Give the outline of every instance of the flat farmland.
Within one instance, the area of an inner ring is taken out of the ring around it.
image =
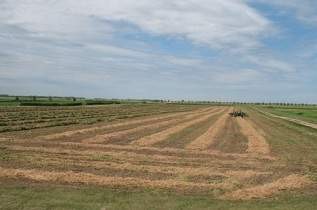
[[[128,104],[120,105],[69,107],[0,107],[0,209],[295,209],[314,209],[317,205],[317,129],[294,121],[277,117],[263,107],[247,106],[236,107],[229,106],[160,104]],[[248,114],[247,118],[232,117],[228,114],[239,108]],[[313,121],[306,121],[313,125]]]

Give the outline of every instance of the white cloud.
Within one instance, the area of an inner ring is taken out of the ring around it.
[[[270,22],[241,0],[137,0],[123,0],[119,1],[115,0],[95,0],[91,1],[81,0],[11,0],[9,1],[4,1],[1,6],[5,8],[0,20],[8,24],[18,25],[32,32],[39,34],[57,35],[64,36],[69,34],[73,35],[93,31],[98,29],[94,23],[95,19],[116,22],[120,21],[132,24],[144,31],[156,35],[161,35],[184,38],[196,43],[207,45],[213,48],[252,48],[259,45],[259,37],[267,32],[271,27]]]

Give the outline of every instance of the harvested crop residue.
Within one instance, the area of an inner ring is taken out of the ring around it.
[[[102,135],[97,135],[97,136],[81,141],[84,143],[107,143],[112,140],[110,139],[117,138],[118,138],[138,132],[140,132],[152,129],[158,129],[158,128],[170,125],[174,125],[182,121],[189,121],[201,116],[202,115],[199,111],[198,113],[193,113],[186,115],[181,115],[173,116],[177,119],[171,119],[160,122],[142,125],[134,128],[129,129],[116,132],[113,132]],[[168,119],[166,118],[160,118],[163,119]]]
[[[260,198],[269,197],[284,190],[298,189],[303,188],[313,183],[308,177],[294,174],[283,178],[281,178],[273,182],[262,185],[252,187],[238,190],[227,194],[224,197],[228,199],[239,200],[247,200],[255,198]]]
[[[213,144],[215,136],[217,135],[220,130],[224,128],[225,124],[226,121],[229,116],[227,112],[223,114],[205,133],[196,139],[186,146],[186,149],[190,149],[203,150],[207,149],[209,146]]]
[[[221,110],[216,112],[214,111],[208,114],[206,114],[196,119],[182,123],[173,127],[158,133],[152,134],[154,135],[147,136],[132,142],[132,144],[142,146],[146,146],[153,145],[159,142],[163,141],[171,135],[175,133],[179,132],[186,128],[195,124],[198,123],[202,122],[206,120],[212,116],[218,114],[224,110]]]
[[[248,139],[248,147],[247,152],[252,153],[261,154],[266,155],[270,153],[270,148],[266,140],[263,135],[261,135],[259,131],[253,127],[253,125],[248,120],[240,118],[238,118],[237,121],[241,129],[241,131]]]
[[[47,140],[51,140],[59,138],[67,137],[79,134],[84,134],[90,132],[95,132],[99,130],[113,129],[119,127],[143,123],[148,123],[152,121],[161,120],[163,120],[172,117],[177,117],[192,113],[200,113],[211,109],[202,109],[202,110],[186,112],[168,114],[164,114],[161,116],[147,117],[149,118],[141,119],[129,120],[122,122],[107,125],[94,127],[81,129],[63,132],[62,133],[52,134],[37,137],[37,139]]]
[[[54,182],[72,184],[88,184],[104,186],[111,186],[134,187],[145,187],[167,189],[181,189],[181,188],[189,190],[200,189],[204,191],[216,189],[224,189],[229,187],[225,184],[216,184],[198,183],[182,181],[174,180],[149,180],[137,178],[117,177],[108,177],[86,173],[79,173],[70,171],[66,172],[52,172],[36,170],[28,170],[16,169],[4,168],[0,167],[0,177],[7,178],[14,178],[12,179],[22,178],[36,181],[47,182]]]
[[[251,111],[248,118],[231,118],[228,114],[230,107],[208,106],[210,107],[193,108],[180,113],[181,109],[175,109],[178,113],[160,114],[159,110],[155,114],[159,115],[134,119],[124,119],[111,124],[98,124],[86,127],[80,126],[81,130],[76,130],[59,133],[53,133],[64,131],[61,127],[59,129],[45,130],[46,137],[37,137],[40,133],[23,136],[21,131],[16,137],[14,131],[2,136],[0,143],[0,182],[7,184],[7,182],[42,182],[51,185],[87,185],[123,188],[130,187],[135,188],[139,187],[146,188],[175,190],[181,193],[190,193],[194,195],[208,194],[212,198],[235,199],[245,199],[269,197],[283,190],[300,189],[312,183],[307,177],[314,176],[314,160],[299,162],[286,161],[275,151],[270,154],[270,145],[273,148],[280,139],[275,137],[276,133],[290,130],[281,127],[275,130],[274,124],[267,125],[265,119],[261,122]],[[311,145],[306,140],[305,145],[306,150]],[[272,127],[272,134],[264,125]],[[268,136],[272,144],[268,145],[267,140]],[[263,128],[268,133],[265,133],[259,128]],[[297,175],[306,173],[308,176]],[[132,115],[127,111],[126,116]],[[300,137],[306,134],[300,133]]]

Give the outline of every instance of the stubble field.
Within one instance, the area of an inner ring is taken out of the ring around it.
[[[156,104],[152,105],[111,105],[107,106],[54,108],[50,107],[0,107],[0,181],[1,187],[0,206],[4,209],[130,209],[223,209],[246,209],[254,207],[258,209],[292,209],[292,202],[296,203],[298,209],[314,209],[317,204],[317,188],[316,184],[317,172],[317,132],[315,128],[286,119],[280,118],[261,107],[244,106],[239,108],[248,113],[248,118],[234,118],[228,114],[238,107],[226,106]],[[38,200],[42,195],[46,195],[44,203]]]

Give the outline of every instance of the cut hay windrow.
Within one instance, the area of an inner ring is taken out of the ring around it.
[[[248,140],[246,136],[242,134],[241,130],[238,123],[237,122],[237,118],[235,117],[230,117],[226,119],[224,127],[220,130],[214,139],[212,145],[210,145],[209,149],[216,150],[226,153],[228,153],[250,154],[251,153],[246,153],[246,151],[248,147]]]
[[[57,148],[35,147],[13,146],[7,146],[7,150],[16,151],[29,151],[39,153],[47,153],[59,155],[82,156],[86,156],[92,160],[97,159],[103,160],[104,158],[120,161],[133,162],[131,163],[142,162],[147,162],[152,164],[171,164],[174,166],[180,165],[212,167],[231,167],[237,164],[242,167],[257,170],[263,168],[263,164],[261,164],[257,161],[245,159],[242,161],[238,159],[216,159],[197,157],[182,157],[162,155],[158,155],[138,154],[131,152],[100,151],[88,150],[81,151],[73,149]]]
[[[123,173],[131,174],[130,171],[139,172],[142,174],[150,174],[152,179],[156,179],[156,174],[164,174],[171,178],[171,175],[180,176],[204,176],[209,177],[214,176],[226,178],[229,177],[235,177],[231,175],[233,174],[226,175],[226,173],[218,171],[214,168],[200,167],[195,168],[191,167],[166,166],[164,165],[145,165],[126,162],[124,163],[117,163],[113,161],[109,161],[105,160],[101,161],[93,160],[89,160],[89,158],[80,156],[73,156],[72,158],[66,159],[62,156],[52,157],[54,156],[48,156],[25,155],[26,160],[22,160],[18,163],[29,163],[26,161],[31,161],[34,165],[42,167],[49,168],[53,170],[57,167],[63,166],[68,169],[74,166],[77,170],[79,166],[83,172],[85,168],[92,168],[98,171],[104,170],[115,171],[121,171],[120,175]]]
[[[205,191],[217,189],[231,189],[233,185],[225,183],[197,183],[178,180],[152,180],[142,179],[133,177],[111,177],[96,175],[88,173],[76,172],[71,171],[65,172],[51,172],[39,170],[29,170],[6,168],[0,167],[0,177],[5,178],[9,178],[18,179],[22,178],[41,182],[51,182],[65,184],[72,184],[97,185],[101,186],[124,187],[133,187],[156,188],[164,189],[187,190],[200,190]]]
[[[68,127],[51,128],[17,132],[9,132],[0,136],[0,181],[5,184],[10,183],[45,183],[44,186],[67,185],[76,185],[80,190],[83,184],[92,187],[113,187],[121,191],[127,188],[144,188],[173,190],[183,193],[189,193],[199,196],[203,194],[212,195],[211,199],[218,198],[232,200],[248,200],[254,198],[262,198],[274,196],[282,191],[306,191],[310,193],[316,183],[312,182],[309,177],[313,180],[315,165],[312,160],[299,155],[300,161],[291,162],[294,154],[283,155],[289,151],[299,152],[291,145],[287,145],[290,137],[298,137],[298,144],[300,149],[311,152],[310,146],[316,135],[307,135],[299,130],[291,131],[291,126],[287,126],[283,120],[266,115],[259,114],[245,106],[243,111],[248,111],[248,118],[232,117],[227,113],[233,109],[228,106],[202,106],[166,108],[169,104],[153,105],[158,110],[145,108],[152,105],[139,105],[125,109],[119,107],[111,109],[111,113],[92,109],[90,113],[85,113],[85,107],[77,110],[81,117],[88,118],[92,117],[98,119],[106,116],[108,120],[114,122],[100,123],[84,127],[84,125]],[[38,122],[45,121],[54,117],[55,113],[46,112],[50,116],[40,115],[33,109],[29,108],[33,113],[34,122],[17,115],[19,111],[13,116],[20,117],[23,122],[29,122],[33,126]],[[66,118],[76,113],[69,109],[58,114],[58,119]],[[274,150],[274,154],[270,152],[270,147]],[[147,110],[150,115],[143,115]],[[265,140],[270,136],[269,143]]]
[[[226,121],[229,117],[228,112],[232,111],[231,110],[231,108],[229,111],[224,113],[206,132],[196,139],[191,142],[185,147],[186,149],[199,150],[205,150],[209,148],[214,142],[214,139],[219,132],[220,131],[225,127],[225,123]]]
[[[8,138],[1,137],[0,140],[0,142],[6,142],[11,140],[12,139]]]
[[[84,134],[86,133],[100,131],[100,130],[113,129],[119,127],[136,124],[142,123],[146,123],[157,120],[163,120],[168,118],[182,116],[191,113],[198,113],[202,112],[207,111],[215,108],[206,108],[197,110],[194,111],[190,111],[178,113],[174,113],[162,114],[164,116],[152,116],[148,118],[144,119],[142,119],[128,120],[123,122],[119,122],[112,124],[101,126],[94,127],[81,129],[63,132],[61,133],[51,134],[43,136],[38,136],[37,139],[46,140],[51,140],[60,138],[67,137],[79,134]]]
[[[267,155],[270,153],[270,149],[269,145],[266,140],[264,136],[256,129],[254,127],[251,123],[251,122],[245,119],[239,118],[238,117],[237,121],[241,129],[241,131],[248,139],[248,147],[247,152],[251,153]]]
[[[0,110],[0,115],[4,115],[4,119],[0,117],[0,123],[8,126],[1,126],[0,132],[28,130],[33,130],[38,128],[42,128],[41,130],[47,130],[45,128],[60,126],[75,125],[85,125],[100,122],[106,122],[123,119],[129,119],[139,117],[143,117],[169,113],[192,111],[195,110],[200,109],[204,106],[166,105],[168,104],[162,105],[157,104],[139,105],[128,104],[124,105],[109,106],[95,107],[71,107],[68,109],[56,109],[53,107],[41,107],[29,107],[29,109],[12,109],[8,107]]]
[[[149,136],[146,136],[140,139],[131,142],[131,144],[141,146],[148,146],[153,145],[159,142],[161,142],[168,138],[171,135],[181,131],[197,123],[203,122],[212,116],[220,113],[224,111],[222,108],[220,111],[214,111],[199,118],[173,126],[172,128],[169,128],[158,133],[153,134]]]
[[[227,199],[238,200],[249,200],[255,198],[260,198],[269,197],[282,191],[294,189],[300,189],[308,186],[314,184],[307,176],[303,176],[294,174],[279,179],[267,184],[255,186],[243,189],[236,190],[236,191],[225,194],[223,198]]]
[[[156,173],[169,175],[188,176],[198,176],[213,177],[233,178],[238,180],[242,180],[254,177],[261,175],[271,175],[272,172],[268,172],[249,170],[240,171],[226,170],[221,170],[214,167],[187,167],[185,166],[181,167],[175,166],[153,165],[145,165],[126,162],[121,163],[117,163],[113,161],[109,160],[98,161],[94,160],[80,156],[74,156],[71,158],[65,158],[65,156],[45,156],[36,154],[38,155],[24,155],[26,159],[29,158],[35,165],[37,161],[39,161],[48,165],[51,166],[55,165],[58,166],[61,164],[66,165],[67,167],[72,165],[76,166],[87,167],[92,167],[97,170],[106,169],[110,170],[133,171],[145,173],[152,173],[154,178]]]
[[[264,162],[276,160],[276,158],[270,155],[263,155],[259,156],[255,154],[249,153],[242,154],[238,153],[224,153],[220,151],[214,150],[190,150],[178,148],[163,148],[147,146],[142,147],[135,145],[131,145],[99,144],[86,144],[75,142],[51,142],[27,140],[19,139],[14,140],[16,141],[5,142],[7,149],[16,147],[14,146],[29,148],[54,148],[69,149],[77,151],[94,151],[98,153],[104,151],[132,152],[138,154],[160,155],[167,156],[185,157],[206,158],[216,160],[214,159],[223,160],[229,160],[234,159],[244,161],[264,161]]]
[[[72,142],[63,142],[55,145],[60,145],[69,146],[77,148],[85,148],[94,150],[98,151],[102,151],[102,149],[117,151],[126,151],[138,153],[155,154],[174,156],[179,156],[183,157],[190,156],[203,157],[215,159],[238,159],[259,160],[257,161],[266,160],[264,161],[272,160],[276,160],[276,158],[271,156],[264,156],[266,155],[260,156],[251,154],[229,153],[224,153],[220,151],[212,150],[205,150],[201,151],[197,150],[190,150],[178,148],[162,148],[147,146],[141,147],[134,145],[120,145],[108,144],[104,145],[98,144],[84,144]]]
[[[118,138],[135,133],[144,131],[152,129],[157,129],[161,127],[172,125],[174,125],[183,121],[188,121],[192,120],[196,118],[200,118],[203,113],[198,112],[198,113],[187,114],[174,116],[174,117],[178,117],[176,119],[164,118],[162,119],[166,119],[166,121],[160,122],[156,122],[148,124],[138,126],[134,128],[131,128],[126,130],[118,131],[92,137],[91,138],[82,140],[83,143],[94,143],[92,144],[99,143],[107,143],[113,139],[114,138]]]

